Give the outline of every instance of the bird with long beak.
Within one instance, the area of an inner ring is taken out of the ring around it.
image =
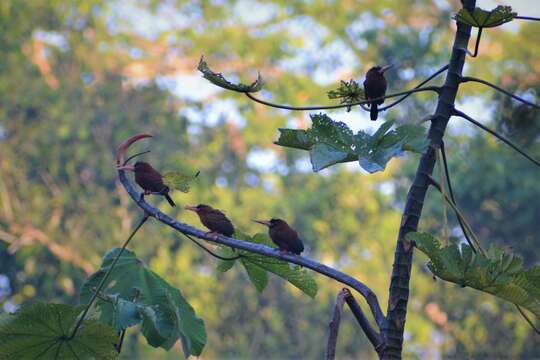
[[[235,231],[234,227],[231,221],[226,217],[224,213],[208,205],[200,204],[196,206],[186,206],[185,209],[197,213],[202,224],[210,230],[209,234],[215,234],[213,235],[221,234],[229,237],[233,235]]]
[[[284,220],[274,218],[268,221],[254,220],[252,221],[265,225],[269,228],[269,235],[273,242],[278,246],[280,253],[286,252],[290,252],[299,256],[304,249],[303,243],[299,237],[297,232],[287,224]]]
[[[388,65],[386,66],[377,66],[373,67],[366,72],[366,77],[363,83],[364,87],[365,96],[367,100],[381,98],[379,97],[384,97],[387,89],[387,82],[384,73],[394,65]],[[372,121],[377,120],[378,116],[378,106],[384,103],[384,99],[380,99],[370,103],[370,117]]]
[[[170,198],[169,193],[170,190],[168,186],[164,184],[162,175],[149,164],[145,162],[137,161],[134,166],[128,165],[118,167],[118,170],[124,170],[133,171],[135,174],[135,181],[144,191],[142,195],[156,194],[164,196],[171,206],[176,206],[172,199]]]

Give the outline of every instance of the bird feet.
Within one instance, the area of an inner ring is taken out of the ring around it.
[[[206,232],[205,235],[212,237],[214,240],[218,240],[217,239],[220,234],[214,231],[208,231],[210,232]]]

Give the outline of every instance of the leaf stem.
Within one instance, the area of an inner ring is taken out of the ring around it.
[[[522,98],[496,85],[485,80],[480,79],[478,78],[466,76],[467,77],[461,77],[460,81],[461,83],[472,82],[477,82],[483,84],[492,88],[496,90],[525,104],[533,107],[537,109],[540,109],[540,105],[533,103]]]
[[[540,167],[540,161],[536,160],[529,155],[508,139],[504,137],[504,136],[480,123],[461,111],[454,108],[454,115],[458,116],[472,123],[487,132],[499,139],[523,156],[529,160],[536,165]]]
[[[360,105],[368,104],[374,101],[387,99],[388,98],[398,97],[404,95],[421,92],[428,91],[433,91],[439,93],[441,87],[433,86],[427,86],[429,87],[417,88],[384,96],[368,100],[361,101],[347,104],[334,105],[320,106],[305,106],[301,107],[274,103],[270,102],[257,98],[250,93],[244,93],[247,97],[254,101],[271,107],[288,110],[297,111],[326,110],[331,109],[349,108],[353,106]]]
[[[540,21],[540,18],[535,17],[523,16],[515,16],[514,19],[525,20],[536,21]]]
[[[137,232],[148,219],[149,218],[149,214],[145,212],[142,218],[138,224],[132,232],[124,243],[117,255],[114,259],[109,268],[102,279],[92,297],[79,318],[77,322],[68,339],[70,340],[73,339],[84,320],[90,308],[98,296],[99,292],[101,291],[105,284],[109,276],[119,259],[122,254],[131,240]]]

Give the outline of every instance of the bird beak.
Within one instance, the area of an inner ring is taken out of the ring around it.
[[[384,72],[393,67],[393,64],[388,64],[390,65],[383,66],[379,72],[380,74],[384,74]]]
[[[260,224],[265,225],[269,227],[271,226],[271,223],[269,221],[253,220],[251,221],[253,221]]]
[[[133,171],[133,172],[135,171],[135,167],[131,165],[124,165],[126,166],[121,166],[117,167],[117,170],[122,170]]]
[[[195,206],[186,206],[185,209],[190,211],[197,212],[197,207]]]

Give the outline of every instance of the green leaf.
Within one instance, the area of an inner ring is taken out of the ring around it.
[[[115,331],[111,327],[94,320],[85,320],[75,336],[70,340],[71,330],[82,311],[84,306],[75,307],[70,305],[37,303],[22,307],[14,314],[0,314],[0,359],[94,359],[116,359],[118,355],[114,346],[118,338]]]
[[[252,84],[248,85],[242,84],[240,83],[236,84],[229,81],[220,73],[217,73],[211,70],[208,65],[204,60],[202,56],[197,68],[203,75],[204,79],[205,78],[217,86],[230,90],[243,93],[250,92],[256,92],[261,90],[263,84],[262,79],[259,73],[256,80]]]
[[[217,247],[216,252],[220,256],[228,258],[232,258],[238,255],[237,253],[230,248],[225,246],[219,246]],[[218,264],[216,268],[219,272],[225,272],[229,270],[234,266],[235,260],[223,260],[219,259]]]
[[[342,80],[338,89],[328,91],[327,95],[329,99],[340,99],[340,104],[350,104],[354,103],[359,102],[365,99],[363,87],[358,84],[355,80],[352,79],[347,82]]]
[[[463,7],[454,17],[458,22],[475,27],[482,28],[496,27],[513,20],[517,13],[513,12],[511,6],[504,6],[500,5],[490,11],[487,11],[480,8],[476,7],[472,13]]]
[[[143,262],[136,257],[135,253],[125,250],[108,278],[103,295],[108,301],[101,299],[95,301],[100,311],[100,320],[107,324],[120,328],[142,322],[142,332],[149,344],[155,347],[161,347],[168,350],[180,339],[186,358],[190,355],[200,355],[206,343],[206,333],[203,321],[197,317],[192,307],[184,298],[179,290],[173,287],[155,273],[146,267]],[[81,289],[81,303],[87,303],[92,295],[92,291],[96,288],[118,253],[121,249],[115,248],[105,255],[100,269],[87,280]],[[111,297],[116,297],[117,301],[110,301]]]
[[[308,271],[298,266],[292,266],[288,263],[278,259],[242,251],[243,256],[242,260],[242,264],[248,263],[252,266],[271,272],[286,280],[309,296],[313,298],[317,295],[318,287],[314,279]],[[265,234],[259,233],[252,237],[244,240],[269,246],[273,247],[275,246],[270,238]],[[246,266],[246,271],[250,272]]]
[[[199,174],[199,171],[194,175],[187,175],[183,173],[175,171],[177,172],[167,172],[163,174],[163,181],[165,185],[172,189],[178,190],[185,193],[189,193],[191,182],[195,180]]]
[[[399,126],[394,130],[390,130],[394,123],[390,121],[383,123],[373,135],[360,130],[355,136],[345,123],[334,121],[326,115],[310,115],[313,123],[311,128],[307,130],[279,129],[281,135],[275,144],[282,146],[306,150],[310,151],[310,158],[314,172],[319,171],[334,164],[358,160],[361,167],[371,173],[384,170],[389,160],[393,157],[401,155],[404,151],[417,152],[421,153],[426,149],[429,143],[426,137],[424,126],[407,124]]]
[[[240,260],[246,271],[250,280],[257,290],[258,292],[262,292],[268,284],[268,276],[266,271],[262,268],[253,263],[249,259],[243,258]]]
[[[455,244],[443,247],[440,242],[430,234],[424,233],[409,233],[406,238],[410,241],[414,241],[417,248],[428,256],[430,260],[428,267],[434,275],[444,280],[479,290],[491,294],[525,308],[540,318],[540,267],[534,266],[527,270],[522,269],[523,263],[521,258],[513,254],[504,252],[500,247],[492,246],[485,256],[473,252],[469,245],[463,243],[460,250]]]

